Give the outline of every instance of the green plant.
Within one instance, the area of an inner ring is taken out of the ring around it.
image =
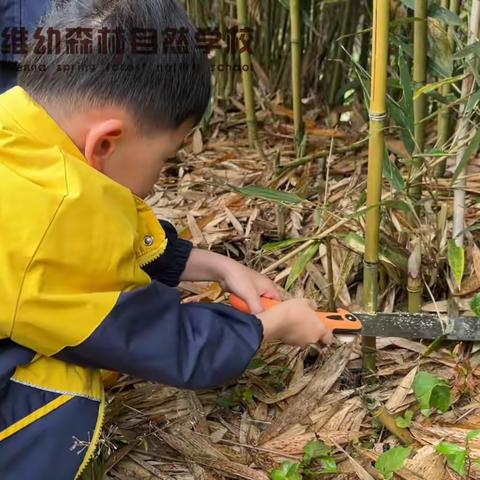
[[[227,408],[232,407],[236,405],[244,404],[248,406],[255,405],[252,389],[246,386],[239,384],[238,383],[228,396],[219,397],[216,401],[217,405],[223,408]]]
[[[479,318],[480,316],[480,293],[474,297],[470,304],[472,310]]]
[[[332,455],[331,449],[321,441],[317,440],[313,440],[306,445],[304,449],[304,455],[302,461],[297,463],[285,462],[279,468],[272,471],[271,476],[271,480],[302,480],[306,478],[314,478],[319,474],[333,474],[338,472],[336,462]]]
[[[374,467],[388,480],[393,478],[393,474],[399,470],[402,469],[406,461],[410,455],[413,449],[406,447],[395,447],[382,454],[378,459]]]
[[[448,442],[442,442],[436,447],[436,451],[447,458],[447,464],[457,473],[463,477],[470,478],[470,470],[472,461],[470,457],[469,442],[480,436],[480,430],[475,430],[468,433],[466,437],[465,445],[464,447]],[[474,463],[480,464],[480,459],[475,459]]]
[[[407,410],[404,415],[403,417],[396,417],[395,421],[396,425],[400,428],[407,428],[411,425],[414,413],[412,410]]]
[[[419,372],[416,376],[414,381],[413,388],[415,396],[420,406],[423,415],[427,417],[431,415],[432,410],[438,410],[443,413],[449,410],[452,403],[451,387],[447,381],[432,374],[427,372]]]

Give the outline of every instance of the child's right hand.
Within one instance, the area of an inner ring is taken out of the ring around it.
[[[333,334],[319,318],[308,300],[304,299],[294,299],[285,301],[274,307],[256,315],[261,321],[264,327],[264,337],[266,341],[280,340],[288,344],[304,347],[310,344],[321,342],[329,345],[333,340]]]

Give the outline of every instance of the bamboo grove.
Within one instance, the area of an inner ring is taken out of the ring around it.
[[[276,247],[290,251],[293,266],[285,286],[290,289],[322,254],[330,256],[333,248],[351,249],[363,257],[362,263],[349,277],[350,283],[362,284],[364,310],[372,313],[384,309],[387,301],[385,292],[396,289],[394,310],[420,311],[425,303],[439,300],[447,301],[449,313],[458,312],[464,298],[472,299],[480,288],[472,279],[480,264],[471,254],[477,251],[479,222],[470,208],[477,203],[480,192],[475,183],[471,187],[469,165],[476,156],[480,142],[477,111],[480,94],[479,55],[480,0],[185,0],[185,6],[197,25],[203,28],[219,28],[224,37],[235,35],[239,45],[243,29],[249,28],[251,49],[240,54],[224,46],[213,52],[215,91],[211,111],[201,128],[208,129],[213,117],[218,116],[228,127],[228,119],[241,115],[248,128],[249,143],[266,162],[263,196],[282,205],[275,210],[278,227]],[[357,214],[340,220],[340,229],[332,228],[328,194],[329,167],[333,158],[355,156],[368,145],[368,178],[365,191],[356,207]],[[272,110],[291,126],[290,141],[295,160],[284,161],[263,143],[262,129],[271,121]],[[289,207],[302,209],[306,202],[309,209],[313,204],[318,226],[307,239],[289,238],[284,226]],[[375,338],[363,340],[365,370],[375,371]],[[357,130],[358,136],[350,143],[337,141],[335,129]],[[320,126],[331,133],[327,146],[320,147],[312,140]],[[300,187],[285,191],[285,178],[293,172],[300,178]],[[330,285],[325,305],[338,306],[334,285]],[[361,225],[362,236],[348,233],[349,222]],[[325,261],[326,276],[335,283],[331,262]],[[244,193],[255,196],[251,190]]]

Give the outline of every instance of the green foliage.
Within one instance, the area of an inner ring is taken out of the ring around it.
[[[331,455],[331,449],[321,441],[313,440],[308,443],[305,447],[304,452],[304,456],[303,461],[304,465],[310,465],[313,461],[320,460]]]
[[[472,156],[476,154],[479,148],[480,144],[480,128],[478,128],[473,138],[466,149],[464,154],[455,171],[452,180],[453,184],[465,169],[468,163]]]
[[[288,278],[285,287],[287,291],[293,286],[297,279],[301,276],[304,271],[306,267],[318,254],[319,249],[319,245],[315,243],[308,248],[297,260],[293,266]]]
[[[448,465],[457,473],[463,477],[467,474],[467,466],[469,461],[471,461],[470,457],[469,442],[479,437],[480,437],[480,429],[471,431],[467,434],[464,447],[448,442],[442,442],[436,447],[436,451],[440,454],[446,456]],[[478,464],[480,464],[480,458],[473,461]]]
[[[299,472],[300,464],[296,463],[284,462],[279,469],[275,469],[271,474],[271,480],[302,480],[302,476]]]
[[[253,396],[253,390],[245,385],[237,384],[233,390],[228,396],[221,397],[217,398],[216,402],[219,407],[224,408],[228,408],[243,404],[250,405],[254,405],[255,403]]]
[[[392,186],[396,191],[401,192],[405,190],[405,184],[404,180],[400,171],[396,166],[390,159],[387,150],[385,150],[385,155],[383,173],[388,180]]]
[[[451,269],[454,277],[458,285],[460,285],[463,278],[465,265],[465,253],[463,247],[458,247],[455,242],[455,240],[450,240],[448,244],[448,262]]]
[[[407,428],[411,425],[413,418],[414,412],[411,410],[407,410],[404,415],[403,417],[396,417],[395,421],[396,425],[400,428]]]
[[[338,472],[336,461],[332,456],[332,452],[330,448],[322,442],[318,440],[312,440],[304,447],[304,455],[302,461],[298,463],[284,462],[279,469],[273,470],[270,476],[271,480],[302,480],[310,477],[315,478],[320,474],[333,474]]]
[[[428,417],[435,409],[440,411],[443,413],[449,410],[452,402],[451,393],[451,388],[447,381],[427,372],[419,372],[415,378],[413,386],[414,393],[420,406],[423,415]]]
[[[480,316],[480,293],[478,293],[472,300],[470,304],[472,310],[479,318]]]
[[[429,7],[427,13],[428,17],[440,19],[450,26],[463,26],[464,23],[459,16],[435,2],[430,0],[429,3]],[[415,0],[401,0],[404,5],[413,10],[415,9]]]
[[[243,195],[250,197],[266,200],[274,203],[285,204],[297,204],[302,203],[303,199],[297,195],[293,193],[278,191],[269,188],[258,186],[250,185],[252,186],[248,186],[240,188],[233,186],[229,187],[235,191]]]
[[[272,252],[282,250],[294,245],[307,241],[308,241],[308,238],[296,238],[294,239],[289,239],[281,241],[268,243],[262,246],[261,248],[263,252]]]
[[[411,453],[413,449],[406,447],[396,447],[382,454],[378,459],[374,467],[388,480],[393,478],[393,474],[399,470],[402,469]]]
[[[441,454],[447,457],[447,463],[454,471],[460,475],[465,475],[466,466],[467,460],[467,449],[454,444],[447,442],[442,442],[436,447],[436,451]]]
[[[265,361],[263,359],[256,357],[254,357],[250,362],[247,368],[247,370],[255,370],[259,368],[261,368],[267,365]]]

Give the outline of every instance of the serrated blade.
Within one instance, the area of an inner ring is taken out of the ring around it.
[[[378,313],[374,315],[363,313],[356,313],[354,314],[362,323],[361,335],[365,336],[380,337],[397,337],[413,339],[420,339],[433,340],[446,334],[446,340],[461,341],[480,341],[480,318],[463,316],[452,318],[444,317],[440,318],[436,315],[428,314],[388,313]]]

